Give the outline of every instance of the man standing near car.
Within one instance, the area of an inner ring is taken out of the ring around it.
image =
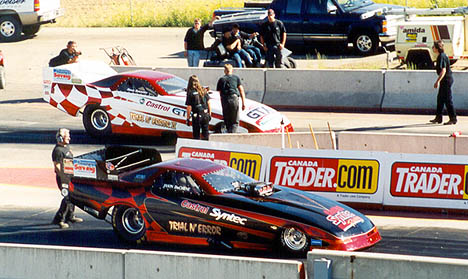
[[[241,97],[242,105],[242,110],[245,110],[245,95],[243,86],[242,86],[240,78],[236,75],[233,75],[233,66],[230,64],[224,64],[224,76],[219,79],[217,85],[217,89],[220,93],[223,117],[228,133],[236,133],[239,123],[239,96]]]
[[[57,144],[55,146],[52,153],[52,159],[56,176],[57,187],[60,189],[64,197],[62,200],[60,207],[55,216],[52,223],[57,225],[62,229],[70,228],[68,223],[76,223],[83,222],[83,219],[74,216],[74,206],[70,201],[68,195],[68,186],[70,181],[70,177],[73,172],[73,155],[69,146],[71,137],[69,129],[61,128],[56,135]]]
[[[275,13],[273,9],[268,9],[268,20],[261,25],[260,30],[260,41],[266,53],[266,63],[268,67],[272,68],[275,66],[280,69],[282,65],[282,54],[281,52],[285,45],[286,39],[286,30],[283,23],[279,20],[275,19]]]
[[[201,26],[201,21],[198,17],[194,21],[194,26],[189,29],[186,33],[184,40],[184,56],[187,57],[188,65],[190,67],[198,67],[200,59],[205,50],[203,39],[204,39],[204,34],[208,29],[212,27],[214,21],[220,17],[213,17],[211,21],[207,24]]]

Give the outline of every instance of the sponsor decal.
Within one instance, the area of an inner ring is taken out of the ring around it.
[[[97,168],[96,161],[92,160],[78,159],[73,159],[73,163],[74,175],[80,177],[92,178],[96,178],[97,176]]]
[[[362,218],[347,210],[345,210],[339,206],[336,206],[324,211],[324,213],[328,215],[326,218],[327,220],[335,225],[344,231],[348,230],[357,224],[364,222]]]
[[[221,228],[220,226],[212,225],[201,224],[185,222],[177,221],[168,221],[169,223],[169,230],[171,231],[187,233],[206,235],[221,235]]]
[[[468,165],[419,163],[411,163],[395,162],[392,166],[390,195],[397,197],[413,197],[422,198],[445,199],[468,199],[466,191],[468,174]]]
[[[152,108],[159,110],[164,111],[166,112],[170,110],[170,107],[168,106],[166,106],[160,103],[156,103],[150,100],[148,100],[145,105]]]
[[[236,215],[231,213],[222,212],[221,210],[217,208],[213,208],[210,214],[209,215],[215,218],[216,221],[223,220],[238,224],[242,225],[246,225],[247,219]]]
[[[193,158],[209,160],[223,165],[231,167],[259,181],[260,176],[260,172],[262,160],[262,156],[259,154],[246,153],[234,152],[217,150],[213,150],[198,148],[194,148],[182,147],[179,151],[179,157],[186,158]]]
[[[43,80],[43,84],[47,84],[50,85],[52,83],[51,80]]]
[[[257,119],[270,113],[270,111],[267,107],[261,106],[250,111],[246,114],[249,118],[253,119]]]
[[[0,5],[10,5],[21,4],[25,3],[25,0],[0,0]]]
[[[412,28],[403,28],[402,32],[406,34],[416,34],[417,36],[417,33],[424,33],[426,32],[425,28],[419,27],[414,27]]]
[[[130,112],[130,119],[134,121],[162,127],[170,129],[175,129],[177,124],[175,121],[171,121],[151,116]]]
[[[406,34],[406,42],[416,42],[417,40],[417,34],[415,33],[408,33],[410,34]]]
[[[140,104],[144,104],[145,103],[145,99],[143,98],[142,97],[139,101]]]
[[[345,159],[331,158],[315,158],[293,157],[275,157],[271,160],[270,181],[274,184],[310,191],[327,192],[357,193],[362,194],[373,194],[377,191],[379,171],[379,162],[375,160]]]
[[[205,214],[208,214],[209,208],[210,207],[204,206],[203,206],[197,203],[193,203],[187,200],[183,200],[181,204],[182,207],[187,209]]]
[[[72,80],[71,80],[73,84],[81,84],[82,82],[82,80],[78,78],[72,78]]]
[[[110,171],[114,171],[115,169],[115,165],[110,162],[106,162],[106,169]]]
[[[65,174],[74,174],[74,172],[73,159],[63,159],[64,171]]]
[[[59,81],[71,81],[72,77],[71,75],[71,71],[64,69],[54,69],[53,72],[53,76],[54,80]]]
[[[186,115],[186,111],[187,110],[183,109],[176,107],[175,107],[172,109],[172,113],[179,116],[185,117]]]

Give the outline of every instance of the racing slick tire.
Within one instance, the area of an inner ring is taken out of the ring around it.
[[[138,209],[133,207],[125,206],[116,206],[113,211],[112,218],[112,225],[114,230],[120,239],[124,241],[129,243],[136,244],[140,243],[144,240],[146,231],[145,222],[142,215]]]
[[[3,16],[1,17],[0,18],[0,41],[5,41],[9,42],[12,41],[16,41],[20,38],[22,31],[22,26],[18,19],[16,17],[12,16]]]
[[[379,41],[377,36],[372,34],[368,32],[360,32],[353,36],[353,47],[356,53],[362,56],[370,55],[375,53],[377,49]]]
[[[98,137],[109,135],[112,134],[110,117],[104,108],[97,106],[93,105],[86,107],[83,113],[83,124],[86,130],[90,135]]]
[[[23,33],[27,36],[31,36],[35,34],[40,31],[41,25],[39,24],[35,24],[33,25],[29,25],[23,26]]]
[[[5,89],[6,85],[5,70],[3,66],[0,66],[0,89]]]
[[[285,227],[281,233],[280,238],[281,245],[282,251],[290,255],[301,255],[305,253],[309,250],[309,239],[305,233],[299,229],[292,227]]]

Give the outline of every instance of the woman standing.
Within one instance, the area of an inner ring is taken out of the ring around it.
[[[443,124],[446,125],[452,125],[457,123],[456,113],[453,105],[452,98],[452,92],[451,88],[453,83],[453,79],[452,72],[450,68],[450,62],[448,57],[444,52],[444,46],[442,41],[438,39],[434,44],[432,48],[435,54],[437,54],[436,69],[438,76],[437,80],[434,84],[434,88],[439,88],[437,99],[437,106],[436,117],[432,120],[429,121],[432,123],[442,123],[442,116],[444,105],[446,106],[449,117],[449,121]]]
[[[187,89],[186,106],[187,104],[187,125],[190,126],[190,117],[192,118],[193,138],[196,139],[200,139],[200,129],[204,140],[209,140],[209,121],[211,120],[211,116],[210,97],[206,89],[202,87],[197,76],[192,74],[189,79]]]

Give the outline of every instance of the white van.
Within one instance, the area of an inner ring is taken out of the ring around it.
[[[60,0],[0,0],[0,41],[15,41],[19,39],[22,33],[28,36],[35,34],[38,32],[42,24],[51,23],[55,22],[56,18],[64,14],[64,10],[60,8]]]

